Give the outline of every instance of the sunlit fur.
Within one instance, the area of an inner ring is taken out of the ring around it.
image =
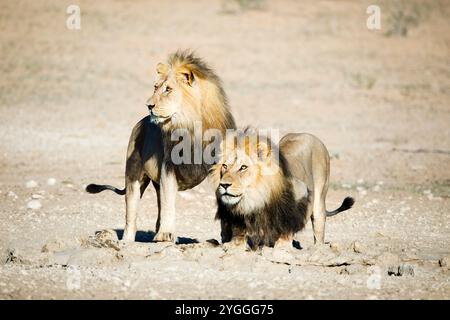
[[[107,185],[100,185],[92,184],[87,187],[88,192],[95,193],[108,189],[115,191],[120,194],[125,194],[127,211],[126,216],[126,222],[123,239],[127,241],[134,241],[137,229],[136,223],[138,202],[150,182],[155,186],[158,202],[158,216],[154,241],[172,241],[176,239],[175,232],[175,194],[179,191],[190,189],[201,183],[207,177],[212,163],[174,164],[171,153],[177,141],[172,141],[171,136],[174,129],[186,129],[193,138],[194,125],[200,124],[204,131],[212,128],[217,129],[224,133],[226,129],[235,128],[234,120],[229,110],[226,97],[219,78],[204,62],[188,51],[179,51],[169,56],[167,63],[158,63],[157,68],[158,78],[155,84],[154,94],[146,101],[151,114],[137,123],[133,129],[128,144],[125,178],[125,189],[121,190]],[[192,139],[194,146],[199,141]]]
[[[328,187],[330,168],[329,154],[324,144],[315,136],[305,133],[289,133],[280,140],[277,146],[273,146],[270,140],[264,138],[252,129],[227,137],[222,143],[218,163],[213,167],[212,176],[216,186],[217,210],[216,219],[221,220],[221,230],[222,242],[245,238],[254,245],[274,245],[279,239],[292,240],[293,235],[304,227],[306,221],[311,219],[315,244],[324,243],[325,225],[326,218],[351,208],[354,203],[353,197],[346,197],[339,208],[327,212],[325,202]]]
[[[236,229],[242,230],[253,244],[260,244],[273,245],[281,237],[289,238],[304,227],[308,197],[307,192],[300,200],[294,193],[287,165],[282,155],[277,156],[278,150],[276,146],[272,146],[270,140],[258,136],[254,137],[244,136],[241,145],[237,144],[237,134],[224,140],[221,147],[220,162],[215,166],[212,174],[217,187],[216,192],[218,207],[216,218],[221,220],[222,225],[229,225],[230,231],[222,230],[222,242],[230,241],[232,236],[228,232],[236,233]],[[225,185],[230,185],[225,189]]]
[[[220,160],[218,164],[214,166],[213,173],[213,177],[217,186],[217,194],[222,202],[225,204],[235,205],[234,211],[242,215],[263,207],[279,196],[284,186],[284,177],[283,168],[281,168],[280,160],[275,157],[277,151],[276,146],[272,146],[270,140],[257,136],[247,135],[243,133],[241,144],[238,145],[238,134],[234,134],[228,137],[221,143]],[[223,190],[219,183],[226,183],[228,182],[233,183],[227,190],[230,196],[220,194]],[[246,170],[239,171],[242,165],[248,166]],[[228,170],[224,170],[224,163]]]

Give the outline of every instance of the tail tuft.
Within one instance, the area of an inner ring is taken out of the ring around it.
[[[119,189],[115,187],[108,185],[104,185],[90,184],[84,189],[89,193],[94,194],[99,193],[105,190],[110,190],[114,192],[119,195],[125,195],[126,191],[125,190],[127,189]]]
[[[349,209],[353,206],[355,201],[354,200],[352,197],[346,197],[339,208],[333,211],[329,212],[327,210],[327,217],[333,216],[341,212]]]
[[[343,202],[340,209],[341,209],[340,211],[348,210],[349,209],[353,206],[355,202],[353,198],[351,197],[346,197],[343,201]]]
[[[100,192],[106,189],[104,188],[103,187],[103,186],[95,184],[89,184],[85,189],[88,193],[95,194]]]

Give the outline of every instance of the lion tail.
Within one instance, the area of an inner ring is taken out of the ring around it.
[[[355,201],[354,200],[352,197],[346,197],[343,201],[340,207],[333,211],[327,211],[326,213],[327,217],[333,216],[343,211],[350,209],[353,205]]]
[[[114,192],[119,195],[125,195],[126,191],[126,188],[122,189],[119,189],[113,186],[109,185],[103,185],[93,184],[89,184],[85,189],[88,193],[95,194],[101,192],[105,190],[110,190]]]

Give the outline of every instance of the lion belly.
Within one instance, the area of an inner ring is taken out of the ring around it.
[[[150,122],[146,116],[138,125],[133,132],[130,144],[129,156],[136,158],[136,161],[129,161],[129,166],[143,167],[143,172],[139,173],[139,169],[128,168],[128,172],[135,172],[135,175],[145,174],[154,182],[159,183],[161,175],[162,164],[167,165],[168,169],[174,172],[176,176],[179,190],[181,191],[193,188],[199,184],[207,177],[210,165],[200,164],[184,164],[176,165],[172,163],[170,159],[164,159],[165,155],[164,148],[164,135],[158,126]],[[170,151],[165,153],[170,156]],[[171,146],[165,148],[171,148]]]
[[[329,171],[329,155],[327,150],[323,143],[316,137],[310,134],[302,133],[291,133],[284,136],[280,141],[279,145],[281,154],[284,156],[288,164],[290,174],[297,179],[301,180],[306,186],[308,190],[313,192],[318,184],[322,184],[328,181]]]

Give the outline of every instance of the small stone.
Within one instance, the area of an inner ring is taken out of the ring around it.
[[[116,232],[115,231],[110,229],[108,229],[97,232],[94,239],[91,243],[94,247],[97,247],[112,248],[116,250],[120,250],[118,237]]]
[[[29,180],[31,181],[27,181],[25,185],[27,189],[28,188],[34,188],[38,186],[37,182],[33,180]]]
[[[37,210],[41,208],[42,206],[41,202],[38,200],[32,200],[27,203],[27,207],[28,209]]]
[[[342,246],[338,243],[333,242],[331,243],[330,244],[330,248],[331,248],[333,252],[338,253],[338,254],[342,252]]]
[[[10,255],[10,250],[8,249],[4,250],[1,250],[0,253],[0,266],[6,264],[8,261],[9,263]]]
[[[118,241],[118,239],[117,232],[111,229],[106,229],[101,231],[100,231],[95,234],[95,237],[98,241],[103,242],[108,241],[106,240],[114,241]]]
[[[12,199],[14,201],[18,199],[18,197],[13,191],[9,191],[7,194],[7,197]]]
[[[444,257],[439,260],[439,266],[443,268],[450,269],[450,257],[446,256],[448,257]]]
[[[56,184],[56,179],[54,178],[49,178],[47,181],[47,185],[52,186]]]
[[[34,194],[30,197],[33,199],[42,199],[45,197],[42,195],[38,194]]]
[[[42,247],[41,252],[51,252],[60,251],[64,249],[65,248],[65,244],[62,240],[56,239],[57,240],[52,240],[47,243]]]
[[[364,253],[366,251],[364,246],[358,241],[354,241],[352,244],[352,248],[354,252],[359,253]]]
[[[363,187],[359,186],[356,188],[360,196],[364,196],[367,195],[367,190]]]

